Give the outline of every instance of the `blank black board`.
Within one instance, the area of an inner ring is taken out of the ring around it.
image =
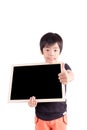
[[[65,100],[64,96],[65,92],[63,88],[65,87],[59,82],[58,75],[61,71],[61,64],[31,64],[29,65],[14,65],[12,71],[11,84],[10,97],[10,101],[28,101],[31,96],[35,96],[37,101],[40,102],[48,102],[63,101]]]

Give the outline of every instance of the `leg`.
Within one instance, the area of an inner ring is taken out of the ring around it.
[[[65,114],[64,116],[55,120],[52,120],[50,123],[52,130],[66,130],[67,128],[66,129],[67,125],[67,116]]]
[[[49,121],[45,121],[37,118],[36,116],[35,118],[35,130],[51,130],[49,127]]]

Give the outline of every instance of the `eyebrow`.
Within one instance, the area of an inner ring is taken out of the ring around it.
[[[59,49],[59,47],[53,47],[53,49]],[[46,46],[45,48],[50,48],[50,46]]]

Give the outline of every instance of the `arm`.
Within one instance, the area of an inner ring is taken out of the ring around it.
[[[74,80],[74,75],[72,71],[70,70],[66,70],[67,72],[68,78],[68,82],[72,82],[70,81]]]

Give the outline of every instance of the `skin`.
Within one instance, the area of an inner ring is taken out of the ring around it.
[[[54,63],[58,63],[58,59],[60,55],[60,49],[57,43],[53,44],[54,45],[44,47],[42,52],[41,52],[44,57],[46,63],[52,63],[50,64]],[[69,83],[70,82],[74,79],[74,75],[72,71],[70,70],[65,70],[64,65],[64,63],[61,63],[61,73],[58,74],[58,78],[63,85],[64,83],[64,85]],[[28,102],[28,105],[31,107],[36,107],[37,103],[37,102],[34,96],[30,97],[30,98]]]

